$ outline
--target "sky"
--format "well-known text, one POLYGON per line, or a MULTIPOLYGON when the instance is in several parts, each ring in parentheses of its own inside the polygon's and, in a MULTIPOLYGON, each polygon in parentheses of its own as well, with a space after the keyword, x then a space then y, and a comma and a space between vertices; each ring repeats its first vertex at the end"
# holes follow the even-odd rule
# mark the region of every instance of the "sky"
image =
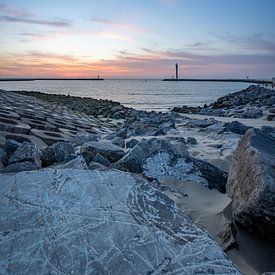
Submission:
POLYGON ((201 78, 205 77, 230 78, 234 77, 267 78, 275 77, 275 0, 73 0, 0 0, 0 77, 95 77, 100 76, 104 78, 170 78, 174 73, 175 62, 179 63, 179 76, 183 78, 188 77, 201 78))

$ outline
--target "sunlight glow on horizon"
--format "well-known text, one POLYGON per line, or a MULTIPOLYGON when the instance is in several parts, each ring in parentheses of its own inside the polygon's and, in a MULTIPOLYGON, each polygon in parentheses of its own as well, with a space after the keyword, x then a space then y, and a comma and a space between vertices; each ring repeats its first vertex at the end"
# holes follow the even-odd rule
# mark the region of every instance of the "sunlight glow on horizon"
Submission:
POLYGON ((74 1, 61 0, 57 2, 53 0, 42 1, 32 0, 22 1, 18 0, 0 1, 1 48, 0 53, 0 77, 95 77, 99 75, 105 78, 159 78, 170 77, 174 72, 174 63, 180 63, 180 77, 243 77, 247 76, 265 78, 275 76, 275 33, 272 13, 275 9, 275 1, 269 0, 264 1, 252 0, 231 1, 223 0, 157 0, 125 1, 103 0, 99 2, 86 0, 74 1))

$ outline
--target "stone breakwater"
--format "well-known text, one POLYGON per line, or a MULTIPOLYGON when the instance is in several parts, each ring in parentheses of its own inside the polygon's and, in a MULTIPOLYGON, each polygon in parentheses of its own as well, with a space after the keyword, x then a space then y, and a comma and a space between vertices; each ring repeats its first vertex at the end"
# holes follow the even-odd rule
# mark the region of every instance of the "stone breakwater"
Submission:
MULTIPOLYGON (((137 111, 116 103, 91 100, 94 106, 107 103, 105 111, 89 110, 89 101, 71 97, 30 92, 39 99, 14 92, 0 91, 0 183, 1 187, 0 230, 3 244, 0 249, 0 269, 9 274, 26 273, 67 273, 137 274, 152 273, 197 274, 240 274, 237 269, 223 252, 238 246, 234 223, 242 224, 246 230, 272 241, 274 240, 275 202, 273 166, 274 156, 265 147, 275 148, 275 128, 265 127, 255 132, 239 122, 223 123, 213 119, 192 119, 174 112, 164 113, 137 111), (198 224, 194 223, 167 197, 166 193, 176 196, 175 200, 189 198, 177 185, 165 183, 168 178, 183 184, 194 182, 215 192, 226 193, 232 198, 233 222, 229 220, 219 232, 211 237, 198 224), (94 112, 97 117, 83 113, 94 112), (80 113, 82 104, 84 112, 80 113), (253 185, 248 184, 253 179, 253 185)), ((270 271, 262 267, 261 272, 270 271)), ((271 257, 269 262, 275 262, 271 257)))
POLYGON ((240 118, 259 118, 266 114, 266 120, 275 120, 275 91, 258 86, 252 85, 245 89, 225 96, 220 98, 213 103, 209 106, 205 105, 204 107, 188 107, 190 106, 175 107, 173 111, 181 113, 191 113, 205 115, 220 116, 240 118))

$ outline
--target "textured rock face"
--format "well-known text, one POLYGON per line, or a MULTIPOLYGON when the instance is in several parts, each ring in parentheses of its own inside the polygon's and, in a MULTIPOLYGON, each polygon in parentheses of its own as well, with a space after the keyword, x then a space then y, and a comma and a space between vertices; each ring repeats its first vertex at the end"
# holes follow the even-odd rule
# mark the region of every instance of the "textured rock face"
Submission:
POLYGON ((234 154, 226 188, 228 193, 232 198, 232 202, 233 218, 240 223, 250 231, 261 235, 266 238, 275 239, 275 141, 274 137, 256 129, 249 129, 241 140, 234 154))
POLYGON ((124 154, 124 150, 120 147, 116 145, 106 142, 86 142, 81 148, 81 152, 86 159, 88 161, 89 161, 98 153, 107 159, 112 162, 115 162, 119 160, 124 154))
POLYGON ((171 272, 175 274, 240 274, 214 241, 203 231, 196 226, 178 210, 170 199, 155 189, 143 179, 133 177, 129 174, 117 171, 79 171, 67 169, 63 170, 44 169, 39 171, 25 172, 15 175, 0 175, 1 188, 0 193, 0 230, 1 234, 0 259, 0 270, 10 274, 120 274, 159 274, 165 272, 171 272))
POLYGON ((30 161, 36 164, 38 167, 41 166, 41 162, 38 148, 32 143, 27 142, 23 142, 18 148, 10 157, 8 161, 9 164, 18 163, 28 161, 30 161))
POLYGON ((74 149, 72 145, 68 142, 57 142, 48 147, 47 147, 44 149, 42 149, 41 158, 43 166, 47 166, 46 167, 55 163, 59 163, 63 161, 70 155, 74 153, 74 149))
POLYGON ((120 160, 115 164, 115 167, 122 170, 137 173, 141 173, 143 170, 143 165, 147 159, 154 156, 159 153, 164 152, 168 154, 173 160, 170 161, 176 161, 178 157, 187 157, 188 155, 185 143, 179 142, 174 142, 174 144, 165 140, 153 138, 151 139, 143 139, 136 144, 133 149, 120 160))
POLYGON ((242 135, 246 133, 245 132, 251 127, 246 126, 243 124, 237 121, 232 121, 234 122, 227 123, 225 124, 224 131, 228 131, 238 134, 242 135))

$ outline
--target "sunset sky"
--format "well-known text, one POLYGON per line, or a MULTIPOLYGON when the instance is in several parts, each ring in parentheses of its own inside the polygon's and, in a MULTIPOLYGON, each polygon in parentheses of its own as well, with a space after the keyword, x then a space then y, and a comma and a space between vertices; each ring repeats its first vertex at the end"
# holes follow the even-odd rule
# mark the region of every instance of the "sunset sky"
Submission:
POLYGON ((105 78, 157 78, 170 77, 174 72, 174 65, 177 61, 180 66, 180 77, 246 77, 269 78, 275 75, 275 0, 74 0, 14 0, 0 1, 0 30, 1 34, 0 55, 0 77, 95 77, 99 75, 105 78))

